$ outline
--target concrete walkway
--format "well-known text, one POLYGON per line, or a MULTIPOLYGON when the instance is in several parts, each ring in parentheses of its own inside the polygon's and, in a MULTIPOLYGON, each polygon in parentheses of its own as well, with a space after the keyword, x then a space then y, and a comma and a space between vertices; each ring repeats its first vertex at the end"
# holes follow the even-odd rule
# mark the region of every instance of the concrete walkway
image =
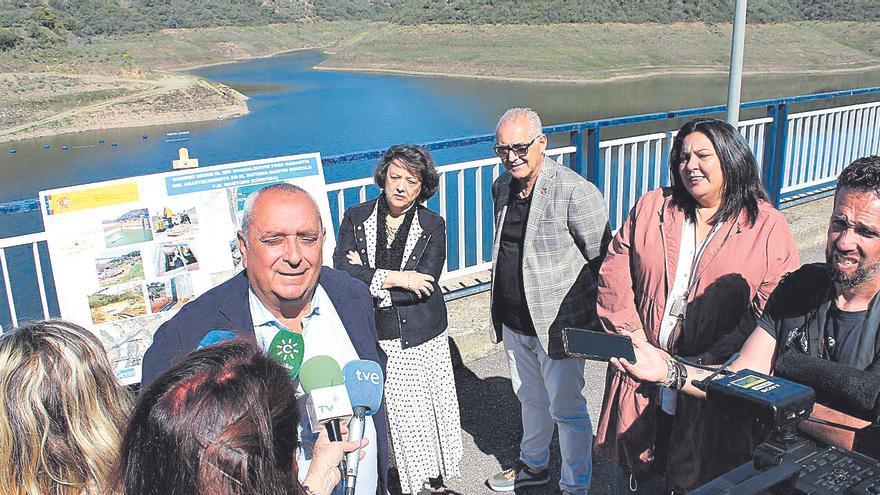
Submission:
MULTIPOLYGON (((512 466, 517 459, 519 439, 521 434, 519 405, 512 391, 502 345, 494 345, 489 342, 489 294, 485 292, 449 302, 449 334, 452 339, 464 442, 464 457, 461 464, 461 476, 446 480, 448 487, 462 494, 477 494, 492 493, 484 484, 487 477, 501 469, 512 466)), ((782 210, 798 245, 802 263, 824 260, 824 242, 828 219, 832 208, 832 198, 828 197, 782 210)), ((587 361, 585 393, 595 428, 604 390, 605 363, 587 361)), ((558 446, 554 440, 551 450, 551 482, 543 487, 535 487, 517 492, 524 494, 558 494, 559 464, 558 446)), ((609 465, 603 460, 596 459, 594 463, 594 474, 591 495, 603 495, 609 493, 609 465)))

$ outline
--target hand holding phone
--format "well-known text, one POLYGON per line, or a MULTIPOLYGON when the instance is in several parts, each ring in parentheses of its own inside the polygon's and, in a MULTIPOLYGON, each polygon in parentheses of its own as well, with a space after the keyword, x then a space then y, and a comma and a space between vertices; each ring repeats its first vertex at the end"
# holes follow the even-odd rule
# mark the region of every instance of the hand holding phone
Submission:
POLYGON ((563 342, 565 351, 569 356, 601 361, 609 361, 612 357, 625 359, 631 363, 637 362, 630 337, 585 329, 567 328, 563 330, 563 342))

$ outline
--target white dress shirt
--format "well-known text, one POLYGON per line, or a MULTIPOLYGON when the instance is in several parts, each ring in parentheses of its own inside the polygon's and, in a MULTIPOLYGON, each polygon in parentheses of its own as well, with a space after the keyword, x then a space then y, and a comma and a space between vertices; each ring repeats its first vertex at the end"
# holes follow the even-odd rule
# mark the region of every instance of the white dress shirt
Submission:
MULTIPOLYGON (((304 362, 312 357, 320 355, 330 356, 342 367, 351 361, 360 359, 331 300, 324 289, 318 284, 312 299, 309 312, 302 320, 302 335, 304 342, 304 362)), ((372 417, 367 417, 364 430, 364 437, 370 441, 365 448, 366 456, 360 461, 355 495, 375 495, 378 484, 378 460, 376 432, 372 417)), ((281 328, 285 328, 265 306, 253 292, 249 290, 249 303, 257 342, 264 351, 281 328)), ((305 393, 298 383, 297 395, 301 418, 299 433, 301 444, 296 457, 300 481, 304 480, 307 474, 317 433, 311 430, 307 416, 304 399, 300 400, 305 393)), ((332 493, 343 494, 342 482, 332 493)))

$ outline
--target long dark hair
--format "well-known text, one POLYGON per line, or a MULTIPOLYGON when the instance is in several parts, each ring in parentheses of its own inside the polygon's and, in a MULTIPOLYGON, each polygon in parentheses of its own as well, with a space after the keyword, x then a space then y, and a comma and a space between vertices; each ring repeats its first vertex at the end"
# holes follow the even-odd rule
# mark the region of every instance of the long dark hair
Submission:
POLYGON ((252 342, 232 341, 214 345, 194 352, 159 377, 144 391, 135 408, 123 440, 116 480, 120 490, 127 495, 168 494, 282 495, 303 493, 296 477, 294 454, 297 443, 298 412, 295 403, 295 388, 285 370, 262 354, 252 342))
POLYGON ((672 181, 672 204, 683 210, 688 219, 695 222, 697 202, 685 188, 679 169, 682 159, 682 148, 684 139, 693 132, 699 132, 705 135, 710 141, 720 162, 724 181, 720 206, 712 219, 713 224, 721 223, 739 214, 744 208, 747 212, 749 224, 753 226, 758 214, 758 200, 768 201, 767 194, 760 179, 756 160, 750 148, 736 128, 726 122, 715 119, 695 119, 685 123, 679 130, 674 140, 669 157, 670 176, 672 181))

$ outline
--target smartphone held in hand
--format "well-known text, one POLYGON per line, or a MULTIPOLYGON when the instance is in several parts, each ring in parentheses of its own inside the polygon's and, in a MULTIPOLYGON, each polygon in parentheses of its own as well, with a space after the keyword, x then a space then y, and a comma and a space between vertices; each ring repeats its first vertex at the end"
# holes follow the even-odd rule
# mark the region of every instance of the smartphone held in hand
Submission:
POLYGON ((584 329, 572 328, 565 328, 563 332, 563 342, 565 351, 568 356, 600 361, 607 361, 613 357, 625 359, 632 363, 636 362, 635 355, 631 339, 625 336, 584 329))

